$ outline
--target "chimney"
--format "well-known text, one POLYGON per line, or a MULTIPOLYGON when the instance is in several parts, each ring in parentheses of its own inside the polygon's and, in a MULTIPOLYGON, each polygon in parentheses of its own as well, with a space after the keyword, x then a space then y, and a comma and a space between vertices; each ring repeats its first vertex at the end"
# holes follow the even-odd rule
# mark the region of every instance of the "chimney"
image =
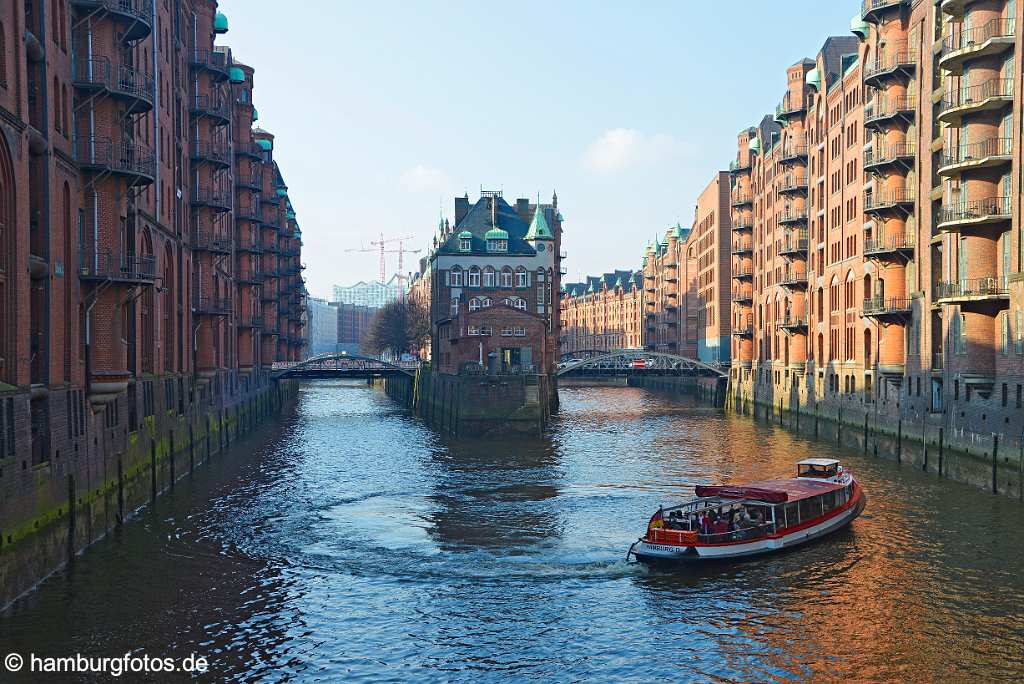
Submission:
POLYGON ((529 200, 526 198, 520 198, 516 200, 516 212, 522 219, 528 223, 530 222, 532 218, 529 211, 529 200))
POLYGON ((456 227, 468 213, 469 209, 469 200, 468 194, 463 197, 455 197, 455 223, 456 227))

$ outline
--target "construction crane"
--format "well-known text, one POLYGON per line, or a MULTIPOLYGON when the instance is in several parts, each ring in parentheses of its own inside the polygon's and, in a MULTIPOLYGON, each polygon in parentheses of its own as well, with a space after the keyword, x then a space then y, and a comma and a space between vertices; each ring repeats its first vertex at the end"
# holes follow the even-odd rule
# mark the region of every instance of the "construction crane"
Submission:
POLYGON ((407 236, 385 239, 382 233, 379 240, 370 242, 374 247, 369 248, 347 249, 346 252, 379 252, 379 267, 380 281, 383 285, 386 280, 386 269, 385 254, 398 254, 398 269, 397 273, 401 283, 404 283, 405 277, 403 271, 403 257, 405 253, 419 254, 421 249, 412 250, 404 248, 404 241, 408 240, 415 239, 415 236, 407 236), (385 250, 385 244, 394 242, 398 242, 398 249, 385 250))

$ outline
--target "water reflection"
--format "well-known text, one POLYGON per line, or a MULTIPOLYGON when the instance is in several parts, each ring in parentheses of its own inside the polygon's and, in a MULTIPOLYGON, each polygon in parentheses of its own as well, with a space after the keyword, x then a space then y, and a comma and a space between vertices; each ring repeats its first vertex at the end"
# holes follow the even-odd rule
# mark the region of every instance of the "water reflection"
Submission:
POLYGON ((987 680, 1019 678, 1023 668, 1024 535, 1021 504, 915 471, 644 390, 625 388, 564 389, 561 412, 546 439, 505 444, 446 441, 381 395, 360 385, 312 382, 303 388, 296 410, 203 468, 156 507, 81 558, 71 574, 53 578, 0 620, 0 651, 119 656, 126 651, 178 657, 200 652, 215 661, 209 681, 453 681, 506 681, 509 677, 564 680, 987 680), (691 493, 693 485, 789 476, 800 457, 837 455, 856 472, 869 494, 869 507, 851 528, 829 539, 778 555, 736 564, 650 570, 622 559, 655 507, 691 493))

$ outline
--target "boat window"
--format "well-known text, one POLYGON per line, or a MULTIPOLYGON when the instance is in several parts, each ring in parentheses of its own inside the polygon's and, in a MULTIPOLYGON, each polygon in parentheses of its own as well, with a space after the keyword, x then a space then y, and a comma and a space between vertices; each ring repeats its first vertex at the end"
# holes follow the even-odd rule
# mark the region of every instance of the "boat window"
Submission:
POLYGON ((798 464, 798 477, 833 477, 837 475, 838 464, 823 465, 811 464, 798 464))
POLYGON ((821 496, 823 504, 823 509, 826 513, 834 510, 837 506, 837 491, 825 493, 821 496))
POLYGON ((784 510, 785 518, 785 524, 787 527, 799 524, 800 520, 798 513, 798 503, 796 502, 786 503, 784 510))
POLYGON ((820 502, 816 500, 818 497, 810 497, 808 498, 802 499, 798 502, 799 506, 799 515, 802 522, 808 521, 820 515, 820 502))

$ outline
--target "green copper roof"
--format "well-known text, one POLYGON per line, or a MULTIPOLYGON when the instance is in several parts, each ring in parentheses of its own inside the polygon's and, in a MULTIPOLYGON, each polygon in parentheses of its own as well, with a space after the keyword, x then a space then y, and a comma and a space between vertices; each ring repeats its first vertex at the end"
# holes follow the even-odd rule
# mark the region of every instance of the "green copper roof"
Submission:
POLYGON ((820 91, 821 81, 820 71, 816 68, 807 72, 805 79, 806 85, 814 88, 820 91))
POLYGON ((287 189, 282 187, 278 187, 280 188, 277 188, 276 193, 278 197, 287 197, 287 189))
POLYGON ((755 154, 760 152, 761 148, 761 142, 759 138, 755 137, 750 139, 748 143, 748 149, 755 154))
POLYGON ((294 211, 288 211, 287 214, 287 218, 291 220, 293 220, 297 217, 294 211))
POLYGON ((217 12, 214 21, 214 33, 221 34, 227 33, 229 28, 228 23, 228 19, 225 14, 221 12, 217 12))
POLYGON ((258 119, 259 118, 257 109, 253 106, 253 112, 252 119, 255 123, 258 119))
POLYGON ((485 239, 508 240, 508 232, 502 229, 498 228, 492 228, 485 233, 485 239))
POLYGON ((473 236, 472 232, 468 231, 469 230, 465 230, 461 232, 460 232, 458 236, 460 238, 472 238, 473 236))
POLYGON ((858 36, 862 41, 867 39, 869 32, 869 24, 861 19, 860 13, 851 18, 850 28, 851 32, 858 36))
POLYGON ((238 67, 231 67, 229 74, 231 83, 244 83, 246 79, 244 71, 238 67))
POLYGON ((255 142, 265 151, 272 151, 272 142, 267 139, 259 139, 255 142))
POLYGON ((672 237, 679 239, 683 239, 683 230, 680 224, 677 222, 671 233, 672 237))
POLYGON ((542 207, 538 205, 528 231, 524 239, 528 241, 540 239, 553 239, 553 235, 546 220, 542 207))

